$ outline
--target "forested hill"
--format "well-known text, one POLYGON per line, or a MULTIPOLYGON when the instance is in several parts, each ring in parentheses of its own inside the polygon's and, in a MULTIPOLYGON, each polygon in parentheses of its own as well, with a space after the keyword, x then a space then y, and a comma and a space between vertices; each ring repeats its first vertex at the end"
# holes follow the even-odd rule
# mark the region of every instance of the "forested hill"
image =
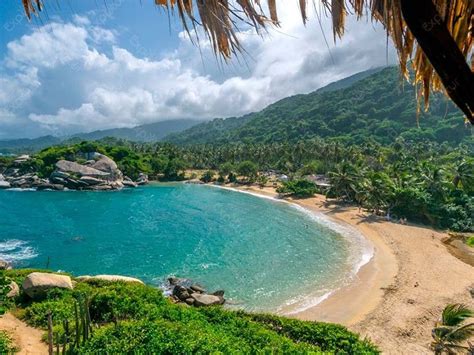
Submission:
POLYGON ((453 144, 457 144, 471 136, 471 128, 464 125, 461 112, 441 95, 433 95, 429 111, 420 113, 418 126, 416 111, 417 104, 413 87, 400 79, 398 68, 390 67, 376 72, 361 80, 338 86, 338 82, 328 85, 329 91, 324 88, 309 94, 292 96, 279 101, 258 112, 238 118, 217 119, 197 125, 179 133, 167 136, 165 140, 179 144, 216 144, 240 142, 245 143, 265 143, 303 140, 317 137, 337 139, 350 144, 360 144, 372 138, 382 144, 390 144, 398 137, 403 137, 407 140, 418 141, 426 139, 453 144))

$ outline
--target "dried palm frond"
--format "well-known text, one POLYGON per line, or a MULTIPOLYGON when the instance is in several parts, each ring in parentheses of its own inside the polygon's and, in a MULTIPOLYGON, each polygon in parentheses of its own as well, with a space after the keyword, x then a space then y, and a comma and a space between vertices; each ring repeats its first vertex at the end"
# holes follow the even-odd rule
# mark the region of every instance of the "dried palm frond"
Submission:
MULTIPOLYGON (((350 6, 358 18, 369 12, 373 20, 382 23, 393 42, 398 54, 401 71, 408 79, 409 67, 410 62, 414 72, 414 82, 418 87, 419 98, 423 98, 427 109, 430 91, 445 91, 461 109, 469 120, 474 124, 474 59, 471 58, 471 69, 467 63, 467 57, 472 54, 474 37, 474 0, 312 0, 318 1, 327 9, 332 18, 334 38, 343 36, 346 17, 350 6), (444 36, 446 48, 451 48, 450 52, 457 52, 450 57, 457 65, 453 65, 429 50, 433 47, 433 38, 444 36), (434 12, 425 11, 425 7, 433 7, 434 12), (414 33, 414 26, 423 32, 414 33), (424 35, 433 37, 424 41, 424 35)), ((251 24, 258 31, 269 24, 278 25, 278 18, 276 0, 267 0, 269 17, 261 7, 261 0, 193 0, 155 0, 155 4, 177 12, 183 24, 184 29, 189 32, 191 27, 202 25, 213 46, 215 52, 221 54, 225 59, 242 50, 236 32, 238 22, 244 20, 251 24), (195 8, 199 14, 199 23, 194 14, 195 8)), ((42 9, 41 0, 21 0, 28 17, 42 9)), ((307 7, 309 0, 298 0, 303 23, 307 20, 307 7)))

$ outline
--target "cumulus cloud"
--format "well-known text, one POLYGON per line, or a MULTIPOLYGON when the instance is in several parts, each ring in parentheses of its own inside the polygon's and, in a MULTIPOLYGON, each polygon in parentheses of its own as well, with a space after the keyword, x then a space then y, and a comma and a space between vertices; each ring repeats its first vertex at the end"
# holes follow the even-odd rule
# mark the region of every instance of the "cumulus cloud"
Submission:
POLYGON ((208 42, 202 41, 198 50, 182 32, 175 50, 153 59, 137 39, 130 38, 131 48, 124 49, 115 30, 94 26, 88 18, 76 15, 70 23, 53 22, 9 43, 6 56, 3 60, 4 70, 0 70, 0 137, 11 135, 17 121, 18 135, 65 134, 115 127, 128 127, 167 119, 184 118, 206 118, 236 116, 258 110, 277 100, 294 94, 310 92, 326 84, 366 69, 394 63, 395 55, 392 47, 386 48, 385 32, 369 23, 349 21, 346 36, 334 46, 328 20, 321 23, 329 40, 329 48, 316 20, 304 27, 295 7, 294 12, 286 11, 282 18, 282 28, 269 31, 263 40, 251 28, 239 33, 239 39, 248 53, 228 65, 220 65, 214 56, 208 42))

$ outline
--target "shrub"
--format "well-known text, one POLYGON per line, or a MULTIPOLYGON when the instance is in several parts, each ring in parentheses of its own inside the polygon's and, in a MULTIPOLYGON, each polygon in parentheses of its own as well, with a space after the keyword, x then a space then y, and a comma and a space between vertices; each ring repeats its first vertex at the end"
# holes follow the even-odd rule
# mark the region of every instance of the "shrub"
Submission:
POLYGON ((285 182, 277 190, 278 193, 289 195, 302 198, 306 197, 310 197, 319 191, 316 186, 313 182, 303 179, 299 180, 296 180, 285 182))
POLYGON ((12 354, 17 352, 18 350, 12 343, 11 339, 6 332, 2 331, 0 331, 0 354, 12 354))

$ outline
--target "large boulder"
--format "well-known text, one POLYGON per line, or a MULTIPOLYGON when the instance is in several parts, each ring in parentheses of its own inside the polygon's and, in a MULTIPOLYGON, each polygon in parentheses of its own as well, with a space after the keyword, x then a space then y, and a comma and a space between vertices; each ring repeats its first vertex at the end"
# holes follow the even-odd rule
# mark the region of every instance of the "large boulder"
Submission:
POLYGON ((122 172, 118 168, 117 164, 110 158, 102 154, 98 153, 94 153, 94 158, 97 161, 90 166, 90 167, 106 173, 108 174, 108 180, 118 180, 123 178, 122 172))
POLYGON ((125 282, 133 282, 137 283, 144 284, 143 281, 140 280, 136 278, 126 276, 116 275, 97 275, 93 276, 85 275, 84 276, 80 276, 76 278, 76 279, 80 281, 95 280, 101 280, 114 282, 118 281, 125 282))
POLYGON ((73 289, 71 278, 68 276, 48 273, 34 272, 26 277, 22 285, 24 292, 30 297, 34 299, 43 297, 46 295, 47 291, 54 288, 73 289))
POLYGON ((194 306, 200 307, 207 306, 220 305, 224 304, 225 301, 223 297, 215 296, 215 295, 196 293, 192 293, 190 297, 194 299, 194 306))
POLYGON ((85 166, 78 163, 66 160, 59 160, 56 164, 57 171, 70 174, 82 176, 86 176, 103 178, 108 177, 110 173, 99 170, 95 168, 89 166, 85 166))

